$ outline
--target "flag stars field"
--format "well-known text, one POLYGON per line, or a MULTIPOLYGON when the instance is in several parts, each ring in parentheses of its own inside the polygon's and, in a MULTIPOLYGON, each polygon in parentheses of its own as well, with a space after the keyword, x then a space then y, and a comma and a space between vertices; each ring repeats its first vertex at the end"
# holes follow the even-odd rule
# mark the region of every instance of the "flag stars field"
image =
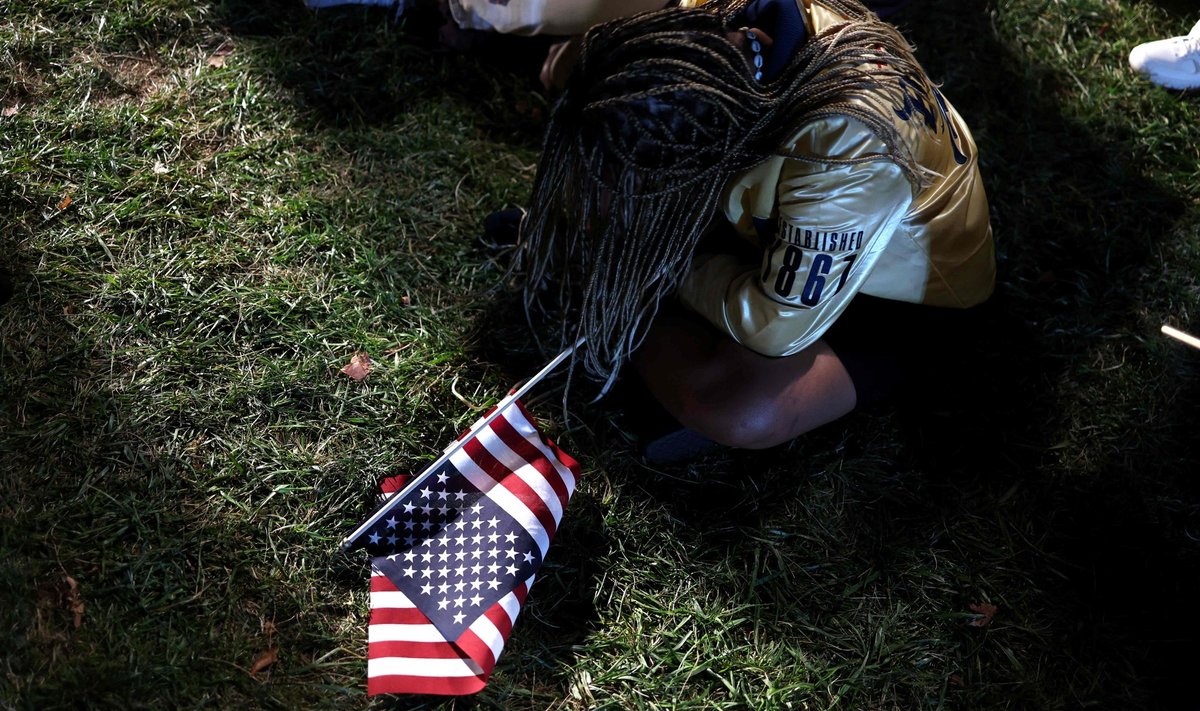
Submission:
POLYGON ((481 688, 497 658, 541 561, 545 546, 575 484, 577 464, 541 438, 520 407, 515 404, 465 444, 459 456, 419 478, 373 515, 373 521, 403 507, 408 513, 403 525, 428 526, 431 534, 402 550, 377 547, 383 533, 396 527, 394 515, 372 528, 364 523, 367 550, 373 554, 372 615, 368 669, 369 693, 419 692, 456 694, 481 688), (424 639, 434 633, 443 641, 404 646, 408 656, 396 656, 396 636, 424 639), (554 508, 529 493, 540 490, 556 497, 554 508), (429 503, 452 500, 462 503, 457 508, 429 503), (532 476, 543 477, 544 486, 531 488, 532 476), (423 661, 429 654, 438 664, 423 661))

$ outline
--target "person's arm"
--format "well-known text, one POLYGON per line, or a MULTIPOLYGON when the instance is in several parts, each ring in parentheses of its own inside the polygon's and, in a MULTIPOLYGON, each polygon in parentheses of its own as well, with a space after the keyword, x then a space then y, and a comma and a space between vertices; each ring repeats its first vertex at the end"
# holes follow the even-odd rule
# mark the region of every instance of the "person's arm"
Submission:
MULTIPOLYGON (((882 159, 854 165, 818 164, 791 159, 784 162, 777 188, 776 234, 763 253, 761 264, 748 264, 726 254, 698 255, 678 292, 680 300, 746 347, 770 357, 795 354, 815 342, 838 317, 864 283, 912 201, 912 186, 895 163, 882 159)), ((798 138, 797 153, 849 157, 883 153, 884 145, 859 122, 842 116, 821 120, 798 138)))
POLYGON ((576 64, 582 48, 582 36, 576 36, 565 41, 554 44, 549 49, 541 70, 539 77, 542 84, 547 90, 560 90, 564 89, 571 72, 576 64))
POLYGON ((459 26, 466 29, 492 30, 503 33, 523 35, 549 35, 564 36, 581 35, 593 26, 611 20, 665 7, 668 0, 512 0, 504 4, 483 0, 450 0, 449 4, 452 16, 459 26))

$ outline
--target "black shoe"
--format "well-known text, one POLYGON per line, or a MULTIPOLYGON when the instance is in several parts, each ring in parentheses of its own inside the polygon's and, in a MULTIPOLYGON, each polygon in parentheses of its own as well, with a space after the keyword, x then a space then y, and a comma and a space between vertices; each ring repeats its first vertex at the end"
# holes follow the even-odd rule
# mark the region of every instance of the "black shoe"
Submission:
POLYGON ((648 464, 657 465, 664 465, 684 463, 721 448, 721 445, 690 429, 679 425, 677 429, 666 433, 653 440, 645 442, 641 447, 641 455, 648 464))
POLYGON ((485 245, 492 249, 501 249, 517 245, 520 235, 520 227, 527 211, 521 208, 507 208, 490 213, 484 220, 484 230, 482 240, 485 245))
POLYGON ((653 465, 677 464, 689 461, 709 452, 722 448, 720 444, 680 424, 657 400, 646 387, 640 377, 631 372, 619 379, 612 392, 613 402, 623 411, 625 421, 635 441, 639 453, 646 463, 653 465))

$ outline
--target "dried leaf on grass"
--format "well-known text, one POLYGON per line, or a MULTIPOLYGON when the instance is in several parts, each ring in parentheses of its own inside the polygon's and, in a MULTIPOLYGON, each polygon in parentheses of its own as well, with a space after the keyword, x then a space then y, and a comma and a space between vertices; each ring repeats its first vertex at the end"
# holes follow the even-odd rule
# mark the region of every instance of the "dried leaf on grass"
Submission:
POLYGON ((85 606, 81 596, 78 583, 72 576, 65 576, 65 581, 67 584, 67 590, 65 591, 64 600, 68 610, 72 613, 74 627, 79 628, 81 624, 85 606))
POLYGON ((212 67, 221 67, 225 66, 225 59, 233 52, 233 42, 227 41, 220 46, 208 57, 207 64, 212 67))
POLYGON ((261 654, 254 662, 250 670, 251 676, 255 676, 262 671, 274 664, 278 659, 278 653, 276 648, 270 648, 261 654))
POLYGON ((19 112, 19 105, 14 104, 14 105, 5 106, 0 112, 0 117, 11 117, 15 115, 19 112))
POLYGON ((983 602, 985 603, 974 603, 969 606, 972 611, 980 616, 969 622, 969 626, 982 627, 987 626, 992 620, 998 609, 994 604, 983 602))
POLYGON ((369 355, 365 352, 360 352, 353 356, 349 363, 341 369, 341 372, 356 381, 360 381, 367 377, 371 371, 372 364, 369 355))
POLYGON ((59 618, 59 612, 64 611, 70 614, 73 628, 77 629, 81 626, 85 608, 80 586, 74 578, 64 572, 59 576, 54 576, 38 584, 38 604, 36 628, 43 638, 65 641, 69 635, 52 628, 51 621, 59 618))

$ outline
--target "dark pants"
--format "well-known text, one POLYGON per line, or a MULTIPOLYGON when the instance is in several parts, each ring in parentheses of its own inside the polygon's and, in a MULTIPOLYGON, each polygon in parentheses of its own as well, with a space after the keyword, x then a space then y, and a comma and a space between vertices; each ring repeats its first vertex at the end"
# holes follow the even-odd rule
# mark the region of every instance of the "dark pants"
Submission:
POLYGON ((904 8, 908 4, 908 0, 863 0, 863 4, 882 18, 885 18, 904 8))

